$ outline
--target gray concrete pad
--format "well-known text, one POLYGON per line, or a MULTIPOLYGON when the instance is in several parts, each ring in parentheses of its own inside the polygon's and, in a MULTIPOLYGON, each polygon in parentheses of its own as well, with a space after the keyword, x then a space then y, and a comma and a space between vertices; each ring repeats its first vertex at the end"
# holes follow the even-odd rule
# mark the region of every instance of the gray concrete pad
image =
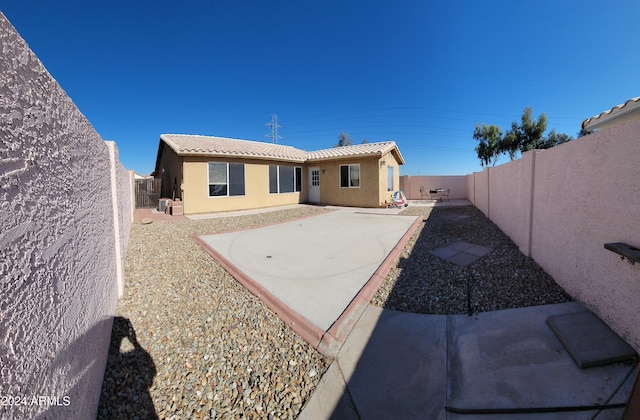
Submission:
POLYGON ((588 310, 574 313, 552 316, 547 319, 547 323, 579 366, 585 368, 634 359, 637 355, 633 348, 626 343, 594 314, 588 310))
POLYGON ((550 316, 585 311, 577 302, 549 305, 477 314, 472 317, 462 315, 450 317, 448 347, 448 373, 447 404, 450 408, 466 410, 485 409, 521 409, 587 406, 624 402, 626 396, 621 396, 618 391, 635 371, 632 364, 619 363, 585 370, 578 367, 545 321, 550 316))
POLYGON ((616 419, 621 417, 624 408, 588 409, 535 413, 509 411, 625 404, 631 394, 636 372, 634 364, 622 363, 580 370, 546 323, 549 316, 586 311, 579 303, 571 302, 477 314, 471 317, 467 315, 424 315, 398 312, 371 306, 367 307, 333 362, 328 381, 320 384, 299 418, 308 419, 345 418, 376 419, 400 418, 407 419, 485 419, 490 418, 562 420, 616 419))
POLYGON ((204 243, 282 302, 322 330, 327 331, 371 277, 416 219, 416 216, 404 216, 358 212, 357 209, 346 209, 284 223, 259 228, 226 233, 199 236, 204 243))
POLYGON ((357 411, 362 419, 388 419, 392 418, 413 419, 433 419, 444 418, 446 378, 446 316, 422 315, 387 310, 370 305, 365 311, 338 354, 337 361, 343 373, 350 396, 357 411))
POLYGON ((439 257, 449 262, 457 265, 466 267, 484 256, 493 250, 492 248, 460 241, 437 249, 431 252, 431 254, 439 257))

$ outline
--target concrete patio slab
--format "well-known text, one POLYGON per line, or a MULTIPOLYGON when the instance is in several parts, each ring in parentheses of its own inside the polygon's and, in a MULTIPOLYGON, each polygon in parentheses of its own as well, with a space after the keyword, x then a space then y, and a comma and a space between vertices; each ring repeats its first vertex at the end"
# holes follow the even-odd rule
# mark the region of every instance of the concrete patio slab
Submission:
MULTIPOLYGON (((263 299, 280 316, 315 347, 329 331, 331 337, 344 336, 360 314, 348 314, 340 318, 357 298, 362 311, 377 287, 371 287, 366 296, 361 293, 381 267, 389 269, 393 261, 383 264, 394 250, 396 259, 404 244, 399 244, 400 240, 417 226, 421 218, 414 216, 404 216, 363 212, 363 210, 351 208, 330 212, 316 216, 259 228, 225 233, 199 236, 199 241, 229 272, 252 292, 263 299), (339 318, 344 322, 334 325, 339 318)), ((385 274, 376 276, 379 282, 384 278, 385 274)), ((325 343, 328 352, 329 343, 325 343)))
POLYGON ((588 311, 552 316, 547 319, 547 323, 579 366, 585 368, 634 359, 637 355, 633 348, 626 343, 594 314, 588 311))
POLYGON ((549 316, 586 311, 579 303, 571 302, 562 304, 540 306, 477 314, 471 317, 465 315, 451 316, 449 321, 447 403, 450 410, 457 412, 476 412, 484 410, 510 410, 555 409, 559 411, 568 407, 589 407, 627 402, 618 392, 633 374, 635 369, 632 364, 619 363, 585 370, 579 368, 546 323, 549 316))

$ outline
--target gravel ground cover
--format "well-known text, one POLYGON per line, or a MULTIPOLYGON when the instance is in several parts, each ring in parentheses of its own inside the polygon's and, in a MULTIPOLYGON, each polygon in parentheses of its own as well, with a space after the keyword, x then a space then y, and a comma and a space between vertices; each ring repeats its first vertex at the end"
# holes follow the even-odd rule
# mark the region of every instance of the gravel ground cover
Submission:
POLYGON ((377 306, 401 311, 428 314, 465 314, 564 302, 572 300, 561 287, 531 259, 522 254, 516 245, 494 224, 473 206, 449 207, 428 207, 410 206, 400 214, 407 215, 422 215, 426 219, 414 233, 404 249, 399 262, 390 272, 374 296, 371 303, 377 306), (431 254, 433 250, 461 241, 494 248, 489 254, 466 267, 457 266, 431 254))
POLYGON ((98 414, 100 419, 171 418, 178 419, 209 418, 295 418, 331 362, 302 340, 259 300, 238 283, 192 239, 192 235, 234 230, 279 222, 324 212, 321 208, 302 207, 294 209, 242 216, 195 221, 136 223, 132 227, 125 266, 126 284, 124 295, 118 303, 98 414))
MULTIPOLYGON (((135 223, 132 227, 125 267, 126 282, 125 293, 118 303, 98 413, 98 419, 168 418, 173 419, 209 418, 295 418, 314 390, 331 361, 316 351, 279 320, 260 300, 249 293, 193 240, 194 235, 255 227, 323 213, 323 208, 301 207, 267 213, 194 221, 135 223)), ((530 259, 521 254, 511 240, 472 206, 435 208, 411 206, 401 214, 425 216, 426 220, 413 234, 396 267, 392 269, 373 299, 372 304, 396 310, 421 313, 454 314, 486 311, 568 301, 570 297, 530 259), (431 251, 458 241, 465 241, 494 248, 493 252, 467 267, 459 267, 431 255, 431 251)))

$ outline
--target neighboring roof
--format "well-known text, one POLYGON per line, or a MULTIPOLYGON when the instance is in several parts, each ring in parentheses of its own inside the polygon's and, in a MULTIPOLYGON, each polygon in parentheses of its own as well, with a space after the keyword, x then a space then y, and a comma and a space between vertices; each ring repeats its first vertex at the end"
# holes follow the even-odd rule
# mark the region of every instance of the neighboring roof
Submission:
MULTIPOLYGON (((338 159, 353 157, 381 156, 389 152, 394 153, 399 164, 404 164, 404 160, 397 146, 393 141, 363 144, 331 148, 317 151, 307 152, 293 147, 271 143, 210 136, 170 134, 161 134, 160 140, 168 145, 180 156, 200 156, 223 157, 250 158, 293 162, 318 161, 338 159)), ((160 148, 157 155, 160 156, 160 148)))
POLYGON ((392 141, 387 142, 367 143, 354 145, 330 148, 317 151, 308 152, 307 155, 309 161, 317 161, 337 159, 348 157, 381 156, 389 152, 394 152, 396 159, 400 164, 404 164, 404 160, 396 144, 392 141))
POLYGON ((640 96, 630 99, 622 104, 616 106, 593 117, 587 119, 582 122, 582 128, 589 131, 599 128, 601 125, 633 112, 640 110, 640 96))
POLYGON ((307 154, 303 151, 290 146, 280 145, 272 143, 243 140, 209 136, 191 135, 163 134, 159 138, 168 145, 180 156, 207 156, 236 157, 279 160, 295 162, 304 162, 307 154))

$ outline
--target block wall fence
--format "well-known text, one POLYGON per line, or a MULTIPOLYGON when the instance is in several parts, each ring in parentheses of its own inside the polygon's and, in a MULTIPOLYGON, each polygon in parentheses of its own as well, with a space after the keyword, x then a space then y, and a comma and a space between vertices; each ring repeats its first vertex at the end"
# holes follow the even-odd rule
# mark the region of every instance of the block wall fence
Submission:
POLYGON ((521 159, 466 176, 468 199, 516 243, 524 254, 531 257, 573 297, 587 306, 640 352, 640 264, 631 265, 617 254, 604 248, 604 243, 623 242, 640 249, 640 119, 625 122, 550 149, 525 152, 521 159))
POLYGON ((412 200, 419 200, 423 198, 420 189, 423 188, 427 191, 440 188, 445 189, 450 189, 449 199, 464 199, 468 197, 468 191, 467 176, 418 176, 404 175, 400 177, 400 188, 404 193, 407 199, 412 200))
POLYGON ((0 418, 96 418, 117 298, 124 288, 123 271, 125 251, 132 219, 131 177, 118 160, 116 143, 104 141, 48 72, 4 16, 0 13, 0 37, 2 48, 0 59, 0 266, 0 394, 4 397, 49 398, 49 403, 29 405, 0 405, 0 418))

